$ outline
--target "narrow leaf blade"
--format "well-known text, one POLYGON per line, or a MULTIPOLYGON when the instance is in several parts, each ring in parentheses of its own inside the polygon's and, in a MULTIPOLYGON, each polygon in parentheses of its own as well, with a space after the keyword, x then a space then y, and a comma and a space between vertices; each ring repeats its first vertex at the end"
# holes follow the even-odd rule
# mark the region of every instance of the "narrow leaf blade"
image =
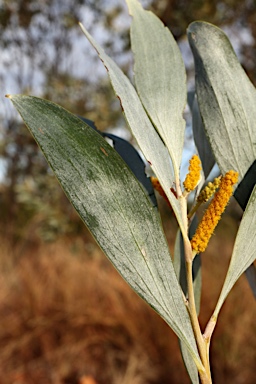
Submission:
POLYGON ((204 124, 214 155, 222 173, 226 173, 228 170, 233 169, 239 172, 239 180, 241 180, 256 157, 256 91, 240 64, 226 35, 218 28, 208 23, 202 22, 193 22, 188 29, 188 36, 190 45, 194 56, 196 72, 196 88, 200 110, 204 124))
POLYGON ((256 184, 256 159, 251 166, 250 166, 242 180, 239 184, 235 191, 234 196, 239 204, 244 211, 245 209, 249 199, 252 192, 255 184, 256 184))
POLYGON ((141 100, 151 120, 161 136, 169 151, 173 164, 175 172, 178 176, 180 166, 184 141, 185 121, 183 117, 183 113, 185 108, 187 95, 186 86, 186 76, 184 63, 178 46, 169 29, 151 12, 145 11, 137 0, 127 0, 128 7, 133 18, 131 26, 131 41, 135 59, 134 72, 136 87, 141 100))
POLYGON ((104 137, 109 138, 112 142, 115 149, 119 154, 143 186, 151 199, 153 205, 157 207, 157 202, 152 184, 150 178, 146 174, 145 168, 145 164, 138 152, 128 141, 117 136, 106 132, 102 132, 98 130, 93 121, 83 117, 77 116, 104 137))
POLYGON ((254 261, 256 258, 256 214, 255 216, 256 208, 256 186, 255 186, 252 193, 243 216, 238 232, 235 242, 231 260, 225 281, 214 313, 216 318, 228 294, 238 279, 247 269, 254 261))
POLYGON ((247 279, 253 293, 255 298, 256 298, 256 266, 253 264, 252 263, 248 269, 247 267, 246 273, 245 271, 247 279))
POLYGON ((194 362, 191 358, 189 353, 187 349, 182 341, 179 341, 180 348, 183 360, 192 384, 199 384, 199 380, 198 371, 194 362))
POLYGON ((145 170, 145 164, 137 151, 128 141, 109 133, 103 133, 103 137, 106 137, 112 140, 114 148, 119 154, 134 174, 144 187, 148 194, 151 199, 152 203, 156 208, 157 202, 152 183, 149 176, 148 178, 145 170))
POLYGON ((107 69, 111 82, 116 94, 119 99, 128 124, 141 150, 163 188, 171 204, 179 223, 180 227, 184 234, 186 233, 182 217, 180 206, 178 201, 170 189, 173 187, 173 170, 171 166, 168 151, 149 119, 134 88, 129 80, 111 58, 106 55, 104 51, 84 27, 80 24, 82 31, 95 49, 107 69))
POLYGON ((215 159, 210 146, 209 141, 207 138, 200 113, 196 96, 195 95, 192 110, 192 122, 194 139, 201 161, 204 173, 205 180, 208 177, 215 163, 215 159))
POLYGON ((201 366, 190 322, 177 279, 174 271, 165 237, 163 233, 158 212, 152 205, 143 188, 117 152, 94 130, 78 118, 57 105, 45 100, 28 96, 17 95, 9 97, 20 114, 43 152, 69 199, 105 253, 117 269, 135 291, 155 309, 173 329, 186 345, 197 364, 201 366))

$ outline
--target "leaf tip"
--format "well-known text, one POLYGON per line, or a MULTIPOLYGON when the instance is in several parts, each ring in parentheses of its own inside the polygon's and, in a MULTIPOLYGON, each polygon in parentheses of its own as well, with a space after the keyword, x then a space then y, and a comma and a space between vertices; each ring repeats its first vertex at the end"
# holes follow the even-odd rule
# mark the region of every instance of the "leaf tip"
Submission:
POLYGON ((80 21, 79 20, 78 24, 84 34, 87 36, 87 32, 82 22, 80 21))
POLYGON ((12 97, 12 95, 8 94, 6 94, 5 97, 11 99, 12 97))
POLYGON ((126 0, 127 6, 128 6, 129 14, 132 16, 134 16, 134 14, 136 11, 136 10, 138 11, 142 9, 142 5, 136 0, 126 0))

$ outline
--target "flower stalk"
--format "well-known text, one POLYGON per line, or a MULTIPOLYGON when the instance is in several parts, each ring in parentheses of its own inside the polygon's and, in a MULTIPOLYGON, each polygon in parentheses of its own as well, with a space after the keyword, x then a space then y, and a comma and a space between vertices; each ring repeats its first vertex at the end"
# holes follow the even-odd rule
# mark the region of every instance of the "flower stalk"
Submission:
POLYGON ((189 213, 188 214, 188 219, 191 219, 194 214, 201 205, 202 204, 208 201, 214 194, 219 187, 220 185, 222 176, 218 176, 220 177, 215 178, 213 182, 209 182, 202 190, 198 196, 196 202, 196 203, 189 213))

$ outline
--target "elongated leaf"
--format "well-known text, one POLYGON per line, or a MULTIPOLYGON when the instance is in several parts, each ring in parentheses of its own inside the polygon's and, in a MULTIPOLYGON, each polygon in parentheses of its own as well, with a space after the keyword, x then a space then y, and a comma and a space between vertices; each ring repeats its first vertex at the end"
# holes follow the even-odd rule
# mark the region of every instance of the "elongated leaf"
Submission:
POLYGON ((243 210, 245 210, 249 199, 252 192, 255 184, 256 184, 256 159, 251 166, 250 166, 242 180, 239 184, 235 191, 234 196, 243 210))
POLYGON ((239 180, 242 181, 235 192, 235 196, 241 206, 245 208, 255 182, 253 165, 256 155, 256 91, 240 64, 227 37, 221 30, 214 26, 203 22, 194 22, 189 26, 188 33, 189 41, 194 55, 196 70, 196 85, 200 109, 204 122, 205 128, 218 164, 223 174, 231 169, 239 171, 239 180))
POLYGON ((229 41, 223 31, 213 25, 203 22, 193 22, 188 29, 188 36, 190 45, 192 49, 195 61, 196 77, 196 88, 200 110, 204 124, 214 155, 222 173, 224 173, 231 169, 233 169, 239 172, 239 180, 241 180, 256 157, 256 93, 255 89, 239 63, 237 58, 229 41))
POLYGON ((252 193, 243 216, 238 232, 236 239, 232 256, 230 264, 223 288, 215 310, 214 314, 217 318, 217 316, 225 299, 235 283, 241 275, 252 264, 256 258, 256 190, 256 186, 255 186, 252 193))
POLYGON ((136 177, 141 183, 144 187, 148 194, 154 206, 157 206, 157 202, 153 186, 151 182, 150 177, 147 177, 145 170, 145 164, 137 151, 128 141, 109 133, 103 133, 103 136, 108 138, 112 140, 114 148, 119 154, 132 171, 136 177))
POLYGON ((112 140, 113 146, 115 149, 126 163, 131 170, 144 187, 148 194, 154 206, 157 206, 157 202, 152 184, 150 178, 146 174, 145 169, 145 165, 142 159, 137 151, 128 141, 117 136, 106 132, 102 132, 98 130, 93 122, 83 117, 79 116, 80 118, 104 137, 112 140))
POLYGON ((171 157, 176 175, 179 175, 179 171, 181 160, 184 141, 185 122, 183 114, 186 103, 186 76, 184 63, 180 51, 176 42, 169 29, 151 12, 145 11, 137 0, 126 0, 133 19, 131 26, 131 37, 132 49, 134 53, 135 63, 134 70, 136 87, 141 100, 147 112, 167 147, 171 157))
POLYGON ((256 266, 253 264, 251 264, 249 268, 247 268, 246 272, 246 276, 249 284, 253 293, 255 298, 256 298, 256 266))
POLYGON ((195 96, 195 91, 188 91, 187 96, 187 103, 192 114, 194 102, 195 96))
POLYGON ((179 285, 175 274, 165 237, 162 230, 158 213, 151 203, 143 188, 117 152, 94 130, 78 118, 57 105, 42 99, 26 96, 17 95, 9 97, 27 125, 55 173, 65 192, 82 219, 90 230, 100 246, 120 273, 139 295, 147 301, 167 322, 184 342, 197 364, 201 366, 190 322, 179 285))
POLYGON ((201 161, 204 173, 205 180, 208 177, 215 163, 215 159, 212 152, 209 142, 206 136, 205 131, 201 117, 196 96, 195 95, 192 110, 192 123, 194 139, 201 161))
POLYGON ((129 80, 111 58, 108 57, 103 50, 80 23, 82 30, 95 49, 107 69, 111 82, 116 94, 119 99, 128 124, 142 152, 152 168, 165 192, 172 206, 182 231, 186 235, 180 208, 179 202, 170 190, 173 186, 173 171, 167 149, 149 119, 134 88, 129 80))
POLYGON ((192 384, 199 384, 199 378, 198 371, 194 362, 191 358, 189 353, 185 345, 182 341, 179 341, 179 344, 183 360, 185 366, 189 375, 192 384))

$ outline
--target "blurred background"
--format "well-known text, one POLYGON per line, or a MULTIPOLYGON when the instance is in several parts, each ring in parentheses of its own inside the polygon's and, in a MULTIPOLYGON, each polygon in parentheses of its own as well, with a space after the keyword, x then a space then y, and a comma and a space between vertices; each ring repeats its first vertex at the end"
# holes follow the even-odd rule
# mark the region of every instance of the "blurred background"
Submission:
MULTIPOLYGON (((7 93, 24 93, 46 98, 61 105, 74 113, 93 120, 100 130, 107 130, 130 140, 120 109, 120 105, 111 88, 105 69, 77 25, 80 20, 128 75, 132 78, 132 57, 129 44, 130 17, 124 0, 1 0, 0 5, 0 242, 0 383, 137 384, 174 384, 189 383, 179 350, 177 338, 164 322, 128 287, 101 252, 69 203, 35 143, 9 101, 3 97, 7 93)), ((175 0, 141 1, 145 8, 153 11, 168 26, 179 43, 188 73, 188 90, 194 89, 193 60, 186 39, 186 28, 190 22, 200 19, 219 25, 228 35, 241 62, 252 82, 256 85, 256 0, 203 1, 175 0)), ((246 280, 242 275, 225 303, 213 339, 211 355, 214 383, 255 384, 256 339, 255 330, 255 302, 246 280)), ((204 327, 213 310, 226 272, 241 214, 240 208, 232 201, 203 258, 203 290, 200 320, 204 327)), ((158 195, 164 227, 172 251, 178 226, 168 208, 158 195)), ((192 144, 189 115, 186 142, 188 149, 192 144)))

